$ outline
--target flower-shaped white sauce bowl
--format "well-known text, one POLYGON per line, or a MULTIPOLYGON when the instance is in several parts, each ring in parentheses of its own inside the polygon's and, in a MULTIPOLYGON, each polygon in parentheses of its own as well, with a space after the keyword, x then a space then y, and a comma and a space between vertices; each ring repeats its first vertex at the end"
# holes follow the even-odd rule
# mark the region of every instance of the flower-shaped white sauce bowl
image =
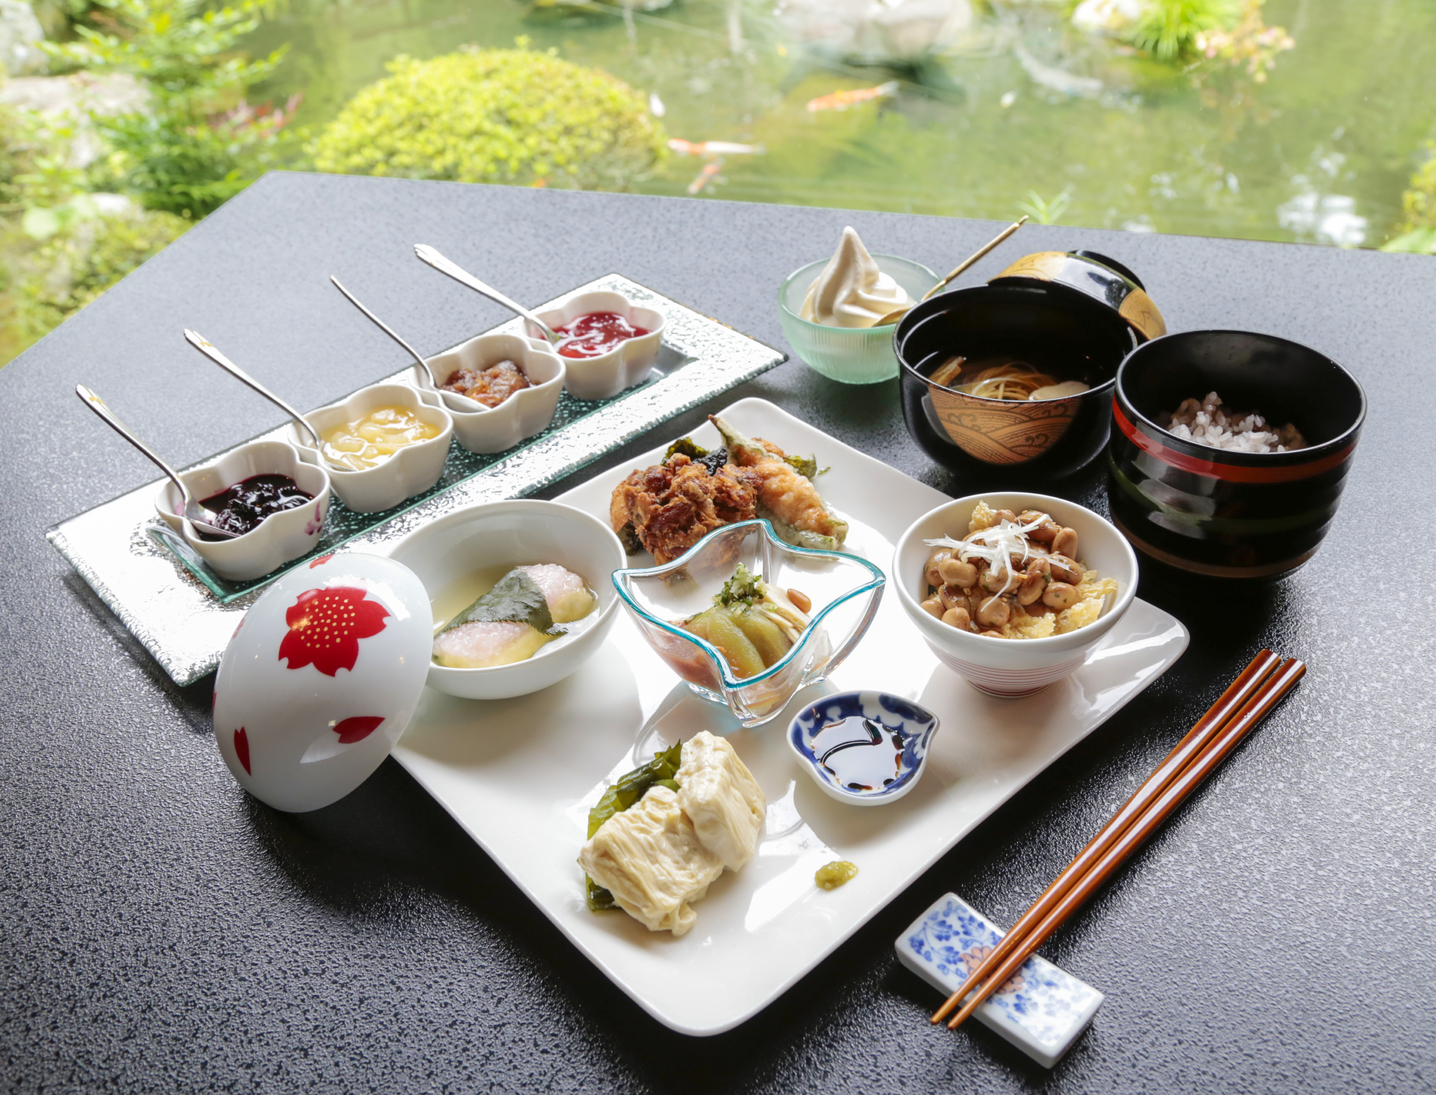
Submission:
POLYGON ((233 539, 211 540, 201 538, 180 516, 184 503, 176 486, 166 478, 154 502, 158 516, 221 577, 236 582, 262 577, 287 562, 305 555, 316 546, 329 504, 330 477, 324 469, 305 462, 294 447, 282 441, 254 441, 226 453, 212 464, 180 474, 195 498, 202 501, 257 475, 286 475, 313 498, 301 506, 270 515, 249 532, 233 539))
POLYGON ((548 687, 573 673, 599 649, 616 617, 618 598, 609 576, 627 560, 622 544, 606 523, 570 506, 542 500, 511 500, 465 507, 414 530, 395 545, 389 557, 417 574, 432 605, 435 629, 465 608, 478 593, 471 584, 476 576, 501 577, 510 567, 555 563, 579 575, 598 600, 591 613, 570 625, 566 635, 543 646, 528 660, 480 668, 456 668, 429 661, 427 683, 438 691, 469 699, 498 699, 525 695, 548 687))
POLYGON ((385 407, 397 407, 412 411, 421 422, 440 430, 435 437, 405 445, 374 466, 360 470, 349 470, 324 459, 315 448, 310 435, 291 422, 288 436, 305 461, 326 468, 334 491, 350 510, 366 513, 384 511, 434 486, 441 477, 454 429, 450 414, 436 400, 404 383, 390 382, 368 386, 340 402, 312 411, 304 417, 320 435, 385 407))
POLYGON ((806 707, 791 721, 786 738, 791 752, 826 795, 840 801, 863 806, 880 805, 896 801, 910 792, 920 779, 930 743, 940 724, 937 715, 911 700, 879 691, 854 691, 825 696, 806 707))
POLYGON ((415 385, 426 395, 439 399, 453 420, 454 434, 460 445, 472 453, 485 454, 502 452, 543 431, 552 421, 566 380, 568 363, 544 345, 535 345, 515 334, 488 334, 475 337, 452 350, 429 359, 429 365, 440 384, 445 384, 454 373, 465 367, 481 370, 505 360, 517 362, 532 386, 515 392, 492 409, 456 393, 433 388, 428 376, 416 365, 413 369, 415 385))
MULTIPOLYGON (((594 291, 575 295, 558 308, 537 313, 537 317, 556 330, 583 315, 604 312, 616 313, 636 327, 646 330, 648 334, 624 340, 614 349, 599 356, 587 358, 564 357, 567 370, 566 388, 575 398, 590 401, 610 398, 643 381, 657 360, 666 323, 663 313, 651 308, 635 304, 619 293, 610 291, 594 291)), ((537 331, 526 325, 530 340, 542 345, 548 345, 537 331)))

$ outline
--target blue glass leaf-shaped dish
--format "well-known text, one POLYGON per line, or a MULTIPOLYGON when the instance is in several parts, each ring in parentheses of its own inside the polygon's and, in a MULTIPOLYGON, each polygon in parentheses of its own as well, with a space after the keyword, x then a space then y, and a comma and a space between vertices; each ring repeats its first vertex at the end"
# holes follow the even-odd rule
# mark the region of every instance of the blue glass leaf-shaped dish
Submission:
POLYGON ((791 721, 786 741, 802 766, 826 794, 839 801, 866 806, 887 804, 903 797, 918 783, 932 738, 940 725, 937 716, 922 706, 901 697, 877 691, 853 691, 826 696, 808 706, 791 721))
POLYGON ((715 530, 679 558, 658 567, 616 570, 612 577, 622 602, 655 652, 700 696, 726 704, 744 727, 758 726, 775 718, 799 688, 820 681, 843 661, 864 635, 875 616, 885 582, 884 571, 870 562, 844 553, 793 547, 780 539, 767 519, 739 522, 715 530), (715 646, 682 628, 679 623, 706 609, 740 563, 775 587, 799 592, 810 601, 809 624, 798 641, 782 658, 759 674, 739 679, 715 646))

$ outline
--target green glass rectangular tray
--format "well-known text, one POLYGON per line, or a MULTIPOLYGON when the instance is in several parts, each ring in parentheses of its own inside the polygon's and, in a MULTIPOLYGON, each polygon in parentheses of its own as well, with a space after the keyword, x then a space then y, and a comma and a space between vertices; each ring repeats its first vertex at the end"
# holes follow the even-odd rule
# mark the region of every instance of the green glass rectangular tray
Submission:
MULTIPOLYGON (((317 548, 263 578, 234 583, 219 576, 153 513, 157 480, 47 529, 47 538, 179 685, 189 684, 214 669, 241 616, 265 586, 309 558, 343 548, 366 549, 392 543, 424 523, 466 505, 528 495, 564 477, 650 428, 787 360, 787 355, 620 275, 609 274, 537 307, 554 309, 576 293, 610 289, 663 311, 668 321, 658 362, 643 382, 608 400, 581 401, 563 392, 553 422, 546 430, 507 452, 480 456, 453 444, 438 485, 384 513, 356 513, 334 498, 317 548)), ((521 334, 521 320, 514 319, 493 330, 521 334)), ((410 375, 407 368, 385 379, 402 381, 410 375)), ((282 438, 286 426, 260 436, 282 438)))

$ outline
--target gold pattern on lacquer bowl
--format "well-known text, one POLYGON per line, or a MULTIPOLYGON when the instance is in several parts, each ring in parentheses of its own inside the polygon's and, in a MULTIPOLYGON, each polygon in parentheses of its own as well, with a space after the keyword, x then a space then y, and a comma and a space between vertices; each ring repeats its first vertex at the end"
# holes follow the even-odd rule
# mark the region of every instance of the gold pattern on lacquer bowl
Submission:
POLYGON ((929 395, 938 418, 951 441, 968 454, 988 463, 1003 465, 1027 462, 1043 454, 1061 438, 1076 417, 1077 399, 1030 401, 987 400, 955 393, 939 385, 928 383, 929 395))
POLYGON ((1148 340, 1160 337, 1168 333, 1163 317, 1150 297, 1144 290, 1137 288, 1124 298, 1118 310, 1120 315, 1134 328, 1148 340))

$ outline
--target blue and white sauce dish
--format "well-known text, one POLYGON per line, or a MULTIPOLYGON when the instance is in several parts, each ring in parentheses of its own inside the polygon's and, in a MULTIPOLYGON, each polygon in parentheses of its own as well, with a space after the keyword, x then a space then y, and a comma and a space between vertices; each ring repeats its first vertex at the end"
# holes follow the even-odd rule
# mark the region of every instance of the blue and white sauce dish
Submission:
MULTIPOLYGON (((1046 1068, 1053 1068, 1081 1034, 1086 1030, 1105 997, 1101 992, 1034 954, 1003 987, 976 1009, 972 1016, 1046 1068)), ((938 900, 896 940, 895 948, 899 961, 938 990, 944 998, 958 990, 967 977, 1003 937, 1003 931, 954 894, 948 893, 938 900)))
POLYGON ((825 696, 805 708, 790 723, 786 741, 802 766, 826 794, 839 801, 866 807, 896 802, 914 788, 921 776, 930 744, 940 724, 936 715, 912 701, 880 691, 852 691, 825 696))

